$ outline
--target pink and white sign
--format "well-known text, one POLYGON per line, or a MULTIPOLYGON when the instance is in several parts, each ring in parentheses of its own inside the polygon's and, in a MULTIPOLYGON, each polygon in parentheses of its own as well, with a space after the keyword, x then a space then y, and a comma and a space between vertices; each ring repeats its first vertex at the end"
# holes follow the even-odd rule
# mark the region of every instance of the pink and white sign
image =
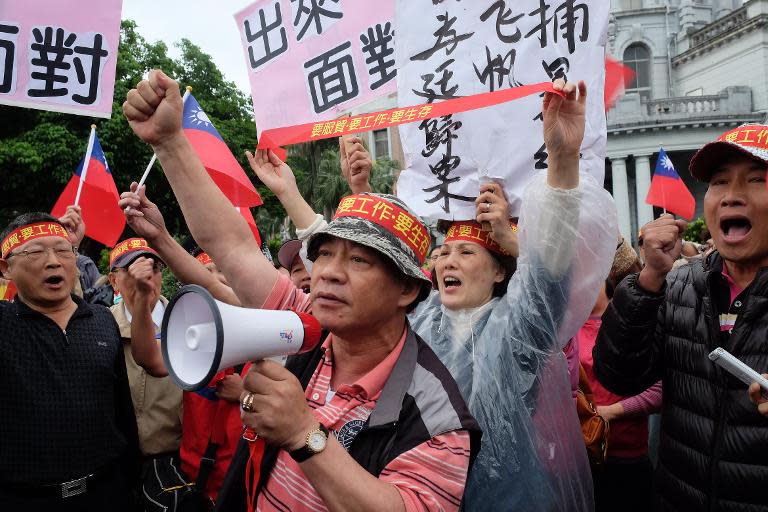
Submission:
POLYGON ((0 104, 107 118, 111 116, 118 48, 122 0, 21 0, 0 2, 0 104))
POLYGON ((306 123, 331 118, 378 97, 396 92, 396 73, 394 49, 394 0, 378 0, 373 8, 366 2, 347 0, 259 0, 235 15, 243 44, 246 63, 248 67, 256 122, 259 133, 266 129, 306 123))

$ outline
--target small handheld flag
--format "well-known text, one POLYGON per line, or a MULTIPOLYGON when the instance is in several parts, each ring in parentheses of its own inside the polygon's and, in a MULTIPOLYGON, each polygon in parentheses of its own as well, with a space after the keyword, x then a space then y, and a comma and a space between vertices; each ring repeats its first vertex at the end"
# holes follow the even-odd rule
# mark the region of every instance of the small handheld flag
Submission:
POLYGON ((12 301, 15 296, 17 291, 13 281, 4 280, 0 280, 0 301, 12 301))
POLYGON ((189 141, 213 180, 233 205, 249 207, 262 205, 262 201, 257 191, 211 121, 191 93, 184 104, 182 127, 189 141))
POLYGON ((689 220, 693 219, 696 205, 694 198, 676 171, 672 162, 662 147, 657 160, 656 167, 646 199, 646 203, 662 208, 689 220))
POLYGON ((94 128, 92 128, 85 156, 71 179, 58 199, 51 212, 54 217, 62 217, 65 213, 68 205, 80 205, 83 221, 86 227, 85 235, 109 247, 114 246, 125 227, 126 222, 124 214, 118 206, 119 195, 113 178, 94 128))
POLYGON ((631 83, 635 76, 634 70, 606 56, 605 63, 606 71, 604 93, 605 110, 608 111, 613 107, 615 103, 624 92, 626 84, 631 83))
POLYGON ((255 219, 252 213, 248 207, 240 207, 236 206, 235 208, 241 215, 246 221, 254 236, 259 246, 262 244, 261 237, 259 233, 255 219))

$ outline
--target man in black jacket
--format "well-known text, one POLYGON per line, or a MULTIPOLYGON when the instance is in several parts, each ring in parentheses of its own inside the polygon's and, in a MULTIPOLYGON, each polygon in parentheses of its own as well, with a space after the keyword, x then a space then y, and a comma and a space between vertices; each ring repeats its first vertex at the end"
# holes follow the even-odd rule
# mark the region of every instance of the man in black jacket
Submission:
POLYGON ((0 510, 79 512, 123 511, 127 509, 129 491, 136 476, 137 430, 118 327, 107 309, 89 304, 71 293, 76 279, 76 251, 62 221, 40 212, 20 215, 0 232, 0 272, 17 286, 18 294, 14 303, 0 301, 0 510))
POLYGON ((762 374, 768 369, 768 192, 765 181, 768 158, 768 126, 746 125, 723 134, 719 140, 705 146, 692 159, 690 170, 694 177, 709 184, 705 199, 705 217, 717 249, 705 259, 670 270, 680 254, 685 223, 667 214, 643 227, 646 266, 640 274, 628 277, 617 289, 603 320, 594 353, 596 375, 606 388, 621 395, 635 395, 663 378, 662 433, 656 482, 663 510, 768 511, 768 497, 764 491, 768 476, 768 420, 749 399, 744 385, 709 361, 707 355, 721 346, 762 374))

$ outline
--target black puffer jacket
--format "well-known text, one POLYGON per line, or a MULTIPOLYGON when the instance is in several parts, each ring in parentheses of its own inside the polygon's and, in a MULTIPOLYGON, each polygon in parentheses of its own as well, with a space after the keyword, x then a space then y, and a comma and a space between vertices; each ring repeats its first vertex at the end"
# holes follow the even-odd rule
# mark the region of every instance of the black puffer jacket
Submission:
MULTIPOLYGON (((663 394, 661 440, 657 473, 657 487, 664 510, 684 512, 693 511, 768 512, 768 418, 760 415, 748 398, 745 385, 721 370, 708 360, 708 353, 719 345, 719 323, 713 300, 713 285, 722 269, 722 260, 716 252, 703 260, 679 268, 669 274, 663 294, 649 294, 637 285, 637 276, 630 276, 620 284, 605 315, 593 354, 597 378, 609 391, 631 397, 663 378, 663 394)), ((725 349, 761 373, 768 372, 768 268, 758 273, 725 349)))

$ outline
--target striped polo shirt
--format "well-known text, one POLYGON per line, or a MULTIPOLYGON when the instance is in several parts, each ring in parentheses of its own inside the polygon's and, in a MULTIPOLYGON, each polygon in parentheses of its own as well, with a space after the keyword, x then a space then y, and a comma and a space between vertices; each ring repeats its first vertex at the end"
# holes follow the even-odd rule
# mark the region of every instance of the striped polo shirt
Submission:
MULTIPOLYGON (((469 468, 470 438, 466 431, 460 430, 438 435, 392 460, 378 478, 395 486, 402 498, 407 511, 451 511, 459 509, 469 468)), ((306 389, 305 395, 316 419, 329 429, 343 447, 348 449, 372 412, 405 344, 406 336, 405 332, 397 345, 381 363, 354 384, 341 386, 332 392, 330 385, 333 368, 333 336, 329 335, 322 347, 323 356, 306 389)), ((257 511, 327 511, 322 500, 304 474, 299 465, 285 451, 281 451, 267 483, 257 501, 257 511)), ((279 309, 295 308, 299 311, 310 310, 308 297, 294 287, 287 277, 281 276, 263 307, 279 309)))

